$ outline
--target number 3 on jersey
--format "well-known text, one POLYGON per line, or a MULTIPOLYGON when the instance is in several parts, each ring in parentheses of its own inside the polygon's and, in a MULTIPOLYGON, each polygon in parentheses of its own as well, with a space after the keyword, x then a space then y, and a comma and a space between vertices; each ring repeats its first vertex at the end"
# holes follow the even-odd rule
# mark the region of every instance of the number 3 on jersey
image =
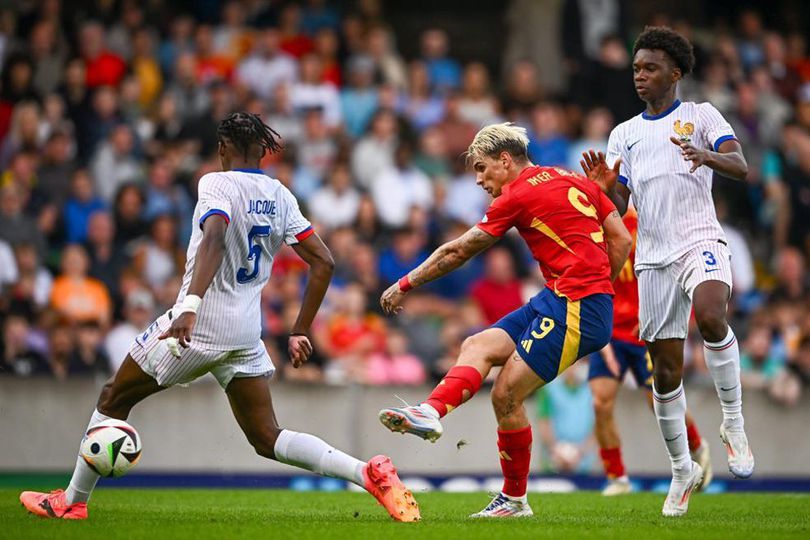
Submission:
POLYGON ((255 279, 258 275, 261 256, 263 252, 263 246, 259 243, 254 244, 255 237, 264 237, 269 236, 271 229, 271 225, 256 225, 251 228, 247 236, 247 242, 249 249, 247 260, 253 262, 253 266, 249 273, 247 268, 241 268, 237 271, 236 278, 238 283, 242 284, 247 283, 255 279))

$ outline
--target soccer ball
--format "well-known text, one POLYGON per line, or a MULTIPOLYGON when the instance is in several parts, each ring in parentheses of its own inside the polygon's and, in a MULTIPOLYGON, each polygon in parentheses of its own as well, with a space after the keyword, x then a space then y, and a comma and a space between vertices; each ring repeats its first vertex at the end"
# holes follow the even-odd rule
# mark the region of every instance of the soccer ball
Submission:
POLYGON ((141 440, 137 432, 131 425, 124 421, 115 419, 109 419, 93 426, 86 433, 81 445, 80 454, 89 467, 101 476, 108 477, 121 477, 134 467, 140 457, 142 449, 141 440))

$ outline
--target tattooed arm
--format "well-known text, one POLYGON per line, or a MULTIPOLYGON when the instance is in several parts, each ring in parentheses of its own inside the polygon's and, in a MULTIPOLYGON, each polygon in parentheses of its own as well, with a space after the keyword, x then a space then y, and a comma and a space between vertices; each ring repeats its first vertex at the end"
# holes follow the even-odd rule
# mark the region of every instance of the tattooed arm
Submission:
MULTIPOLYGON (((446 275, 461 266, 474 256, 495 243, 499 238, 487 233, 476 227, 472 227, 460 237, 444 244, 438 248, 419 266, 407 274, 407 280, 413 288, 417 287, 446 275)), ((403 291, 398 283, 394 283, 383 294, 380 301, 385 313, 394 313, 401 309, 400 305, 407 291, 403 291)))
POLYGON ((603 222, 603 226, 611 270, 611 282, 617 278, 623 267, 628 257, 632 247, 633 239, 623 222, 617 210, 613 210, 603 222))

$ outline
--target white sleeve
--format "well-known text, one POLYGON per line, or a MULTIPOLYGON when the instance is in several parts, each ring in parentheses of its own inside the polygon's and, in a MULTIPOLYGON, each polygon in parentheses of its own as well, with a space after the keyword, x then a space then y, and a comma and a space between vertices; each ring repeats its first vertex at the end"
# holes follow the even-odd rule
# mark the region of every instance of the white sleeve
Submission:
POLYGON ((727 140, 737 139, 732 127, 715 107, 709 103, 703 103, 698 106, 698 112, 697 119, 701 131, 698 142, 702 147, 711 149, 717 151, 720 145, 727 140))
POLYGON ((629 160, 627 154, 625 142, 620 127, 616 127, 611 132, 609 137, 606 155, 606 162, 609 167, 613 167, 617 158, 621 158, 619 182, 623 184, 632 190, 632 178, 629 160))
POLYGON ((201 228, 206 219, 213 215, 221 215, 229 224, 231 220, 232 204, 233 198, 230 181, 228 178, 216 173, 210 173, 203 176, 200 180, 198 187, 198 199, 197 206, 199 209, 199 225, 201 228))
POLYGON ((286 209, 284 241, 289 245, 294 245, 315 233, 309 220, 301 213, 297 199, 287 188, 282 186, 280 190, 286 209))

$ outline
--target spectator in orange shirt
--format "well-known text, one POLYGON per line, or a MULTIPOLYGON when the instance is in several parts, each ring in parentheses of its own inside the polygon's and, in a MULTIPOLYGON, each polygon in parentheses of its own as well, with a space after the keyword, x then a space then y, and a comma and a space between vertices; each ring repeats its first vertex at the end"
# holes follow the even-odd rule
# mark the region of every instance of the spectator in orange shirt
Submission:
POLYGON ((111 315, 111 301, 108 291, 100 281, 87 276, 89 265, 88 255, 80 245, 72 244, 65 247, 62 253, 61 274, 55 279, 51 294, 51 304, 58 314, 73 323, 94 322, 104 327, 109 323, 111 315))

